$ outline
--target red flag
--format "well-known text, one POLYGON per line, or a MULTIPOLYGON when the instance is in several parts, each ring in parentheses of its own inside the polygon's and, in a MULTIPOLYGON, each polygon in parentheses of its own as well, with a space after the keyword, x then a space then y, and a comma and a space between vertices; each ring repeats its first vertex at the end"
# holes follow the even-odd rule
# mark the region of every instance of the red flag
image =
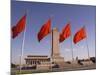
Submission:
POLYGON ((14 25, 12 28, 12 38, 13 38, 17 37, 19 33, 20 33, 25 29, 26 19, 26 15, 24 15, 18 22, 15 27, 14 25))
POLYGON ((86 39, 86 34, 85 27, 82 27, 74 36, 73 42, 76 44, 78 42, 84 39, 85 37, 86 39))
POLYGON ((50 33, 51 29, 51 20, 49 19, 41 28, 39 32, 38 33, 38 41, 40 42, 44 37, 50 33))
POLYGON ((71 30, 70 23, 68 23, 64 29, 63 28, 61 35, 60 33, 60 37, 59 41, 62 42, 71 35, 71 30))

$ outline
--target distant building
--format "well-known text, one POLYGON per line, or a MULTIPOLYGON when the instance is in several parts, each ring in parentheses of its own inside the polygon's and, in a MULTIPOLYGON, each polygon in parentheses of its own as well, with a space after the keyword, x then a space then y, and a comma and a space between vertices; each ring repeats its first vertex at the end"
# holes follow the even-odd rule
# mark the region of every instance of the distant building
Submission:
POLYGON ((29 55, 25 58, 26 64, 27 65, 38 65, 44 63, 50 62, 50 58, 47 56, 43 56, 45 55, 41 56, 43 55, 29 55))

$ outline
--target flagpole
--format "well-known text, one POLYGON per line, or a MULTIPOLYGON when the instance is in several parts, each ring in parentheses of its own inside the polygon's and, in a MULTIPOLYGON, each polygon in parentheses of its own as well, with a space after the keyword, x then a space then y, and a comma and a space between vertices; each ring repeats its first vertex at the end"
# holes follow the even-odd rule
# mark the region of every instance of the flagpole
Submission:
MULTIPOLYGON (((86 36, 86 41, 87 53, 89 61, 90 64, 90 59, 89 52, 89 48, 87 38, 87 33, 86 36)), ((86 27, 84 25, 85 31, 86 34, 86 27)))
MULTIPOLYGON (((71 40, 71 47, 72 57, 72 61, 74 61, 73 52, 72 40, 71 40)), ((72 39, 72 35, 71 34, 71 39, 72 39)))
POLYGON ((87 39, 86 37, 86 41, 87 49, 88 55, 88 59, 90 59, 89 53, 89 49, 87 39))
POLYGON ((26 28, 25 26, 24 34, 23 35, 22 46, 21 50, 20 63, 20 72, 21 74, 22 62, 24 50, 25 40, 26 28))
MULTIPOLYGON (((73 40, 72 35, 72 30, 71 33, 71 47, 72 59, 72 63, 74 61, 73 50, 73 42, 72 38, 73 40)), ((72 66, 73 68, 73 65, 72 66)))
MULTIPOLYGON (((88 59, 90 59, 89 52, 89 50, 87 38, 87 33, 86 36, 86 45, 87 47, 88 59)), ((85 31, 86 31, 86 27, 85 26, 85 31)), ((85 32, 85 33, 86 33, 86 32, 85 32)))
POLYGON ((22 41, 21 53, 20 58, 20 74, 21 72, 22 66, 22 62, 24 51, 25 40, 26 30, 26 26, 25 24, 25 28, 22 41))
POLYGON ((90 59, 89 53, 89 49, 87 40, 87 36, 86 39, 86 45, 87 47, 88 59, 90 59))
MULTIPOLYGON (((52 71, 52 49, 51 47, 51 51, 50 60, 50 65, 51 63, 50 67, 50 71, 52 71)), ((50 33, 51 33, 51 40, 52 40, 52 29, 50 33)), ((52 45, 52 41, 51 41, 51 45, 52 45)))
MULTIPOLYGON (((74 61, 73 50, 73 43, 72 38, 73 40, 72 36, 72 32, 71 35, 71 47, 72 59, 72 63, 74 61)), ((72 66, 73 68, 73 65, 72 66)))
MULTIPOLYGON (((50 61, 51 63, 50 67, 50 71, 52 71, 52 47, 51 49, 51 57, 50 61)), ((52 42, 51 40, 51 45, 53 45, 53 40, 52 39, 53 35, 52 34, 53 30, 51 28, 50 34, 51 32, 51 38, 52 42)), ((50 19, 53 19, 53 15, 52 16, 51 14, 50 19)), ((51 21, 51 25, 52 27, 52 23, 51 21)))

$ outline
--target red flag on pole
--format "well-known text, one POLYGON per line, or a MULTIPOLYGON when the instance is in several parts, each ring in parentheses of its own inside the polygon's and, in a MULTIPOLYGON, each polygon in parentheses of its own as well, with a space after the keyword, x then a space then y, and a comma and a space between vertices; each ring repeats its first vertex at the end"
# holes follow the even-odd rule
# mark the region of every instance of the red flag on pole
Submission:
POLYGON ((43 38, 49 34, 51 30, 51 19, 49 19, 41 28, 39 32, 38 33, 38 37, 37 35, 38 38, 39 43, 43 38))
POLYGON ((26 15, 24 15, 18 22, 15 27, 14 25, 12 28, 12 38, 13 38, 17 37, 19 33, 20 33, 25 29, 26 19, 26 15))
POLYGON ((74 36, 73 42, 76 44, 78 42, 84 39, 85 37, 86 39, 86 34, 85 27, 83 27, 77 32, 76 33, 74 36))
POLYGON ((68 23, 64 28, 62 31, 61 35, 60 33, 60 37, 59 41, 62 42, 71 35, 71 30, 70 23, 68 23))

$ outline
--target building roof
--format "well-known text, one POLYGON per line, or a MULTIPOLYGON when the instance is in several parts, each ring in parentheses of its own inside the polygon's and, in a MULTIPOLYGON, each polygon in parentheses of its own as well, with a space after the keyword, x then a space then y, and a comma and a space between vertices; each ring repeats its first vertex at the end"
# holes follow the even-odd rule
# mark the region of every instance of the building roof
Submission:
POLYGON ((29 55, 26 57, 47 57, 49 56, 43 55, 29 55))
POLYGON ((25 60, 32 59, 49 59, 48 56, 44 55, 28 55, 25 59, 25 60))

